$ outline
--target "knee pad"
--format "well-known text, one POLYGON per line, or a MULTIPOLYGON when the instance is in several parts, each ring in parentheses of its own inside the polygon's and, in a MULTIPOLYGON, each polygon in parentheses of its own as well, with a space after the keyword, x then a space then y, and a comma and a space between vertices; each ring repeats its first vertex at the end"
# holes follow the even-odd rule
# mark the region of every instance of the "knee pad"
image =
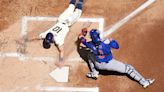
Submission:
POLYGON ((126 64, 126 66, 125 73, 129 75, 129 76, 137 81, 139 81, 144 78, 135 70, 135 69, 132 65, 126 64))
POLYGON ((135 71, 134 67, 128 64, 126 64, 126 66, 125 73, 126 73, 131 76, 134 77, 136 75, 135 72, 135 71))
POLYGON ((133 72, 131 71, 135 68, 129 64, 124 65, 126 66, 125 72, 128 73, 133 72))

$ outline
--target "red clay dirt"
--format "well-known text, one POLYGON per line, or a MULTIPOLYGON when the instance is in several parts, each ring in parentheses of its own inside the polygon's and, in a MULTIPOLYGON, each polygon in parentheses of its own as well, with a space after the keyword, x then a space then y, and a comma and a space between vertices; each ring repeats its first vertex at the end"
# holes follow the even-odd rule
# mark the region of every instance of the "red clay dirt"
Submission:
MULTIPOLYGON (((84 61, 76 62, 71 61, 66 63, 70 66, 69 83, 57 83, 52 79, 47 74, 57 67, 51 62, 37 62, 32 60, 21 62, 15 58, 6 58, 0 57, 0 92, 41 92, 35 89, 38 86, 42 86, 46 85, 51 86, 65 86, 88 87, 93 87, 97 86, 100 88, 100 92, 163 92, 164 89, 162 85, 164 85, 164 80, 162 79, 164 76, 164 66, 162 65, 164 60, 164 32, 163 34, 164 26, 164 0, 156 0, 156 2, 142 12, 136 16, 122 27, 112 34, 107 37, 110 38, 114 38, 119 42, 120 46, 120 50, 114 50, 113 54, 115 58, 125 63, 133 65, 141 74, 147 78, 156 78, 156 82, 147 89, 143 89, 139 84, 125 76, 109 75, 110 76, 102 75, 96 80, 88 79, 85 75, 88 71, 88 67, 84 61)), ((17 41, 16 41, 19 37, 20 32, 21 20, 23 16, 53 16, 57 17, 68 5, 69 0, 1 0, 0 3, 0 52, 16 52, 18 47, 17 46, 17 41)), ((84 0, 84 11, 82 17, 94 17, 92 18, 103 17, 105 20, 105 29, 107 29, 118 21, 126 16, 131 12, 144 3, 147 0, 97 0, 95 3, 95 0, 84 0)), ((48 50, 41 49, 41 41, 34 41, 28 42, 27 50, 27 54, 32 56, 42 52, 41 55, 44 56, 48 55, 57 56, 59 51, 54 47, 48 50)), ((70 43, 72 45, 65 46, 66 51, 65 53, 66 57, 76 56, 77 54, 76 45, 73 43, 76 39, 78 32, 81 27, 79 23, 76 23, 71 29, 72 32, 66 37, 70 40, 66 40, 66 44, 70 43), (70 42, 71 38, 73 41, 70 42)), ((29 29, 30 31, 28 37, 31 38, 37 36, 38 32, 46 30, 46 29, 53 24, 49 22, 40 23, 30 22, 29 25, 29 29), (33 23, 36 26, 32 26, 33 23)))

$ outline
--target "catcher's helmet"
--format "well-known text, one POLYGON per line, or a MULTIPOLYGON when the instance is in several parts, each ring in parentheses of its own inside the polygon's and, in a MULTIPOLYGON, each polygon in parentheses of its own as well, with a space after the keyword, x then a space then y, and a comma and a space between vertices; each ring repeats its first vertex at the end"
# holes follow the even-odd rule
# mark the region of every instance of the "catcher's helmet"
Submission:
POLYGON ((100 42, 100 35, 98 31, 96 30, 98 29, 92 29, 90 32, 90 36, 92 40, 92 42, 96 44, 100 42))
POLYGON ((45 49, 49 49, 51 47, 51 43, 53 43, 53 34, 52 33, 48 33, 43 41, 43 46, 45 49))

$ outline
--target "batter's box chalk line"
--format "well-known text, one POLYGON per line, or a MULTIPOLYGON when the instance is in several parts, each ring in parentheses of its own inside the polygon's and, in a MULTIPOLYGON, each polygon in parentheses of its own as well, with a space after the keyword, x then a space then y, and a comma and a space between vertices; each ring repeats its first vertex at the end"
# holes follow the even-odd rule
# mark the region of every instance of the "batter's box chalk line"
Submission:
POLYGON ((97 87, 64 87, 50 86, 38 86, 37 85, 36 90, 38 90, 46 92, 57 92, 55 91, 59 92, 57 91, 61 92, 59 91, 66 92, 99 92, 99 88, 97 87))
POLYGON ((129 14, 129 15, 117 22, 112 26, 110 27, 112 28, 110 28, 106 31, 103 33, 104 38, 105 37, 111 34, 117 30, 128 22, 138 14, 140 13, 152 4, 157 0, 147 0, 145 3, 140 6, 135 10, 129 14))

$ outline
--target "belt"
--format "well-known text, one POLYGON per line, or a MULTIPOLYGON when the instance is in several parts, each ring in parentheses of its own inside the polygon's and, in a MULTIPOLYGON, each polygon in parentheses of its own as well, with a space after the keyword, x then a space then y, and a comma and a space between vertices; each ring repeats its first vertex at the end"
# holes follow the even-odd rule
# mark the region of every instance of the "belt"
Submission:
POLYGON ((96 61, 99 63, 109 63, 109 61, 104 62, 100 62, 96 61))

